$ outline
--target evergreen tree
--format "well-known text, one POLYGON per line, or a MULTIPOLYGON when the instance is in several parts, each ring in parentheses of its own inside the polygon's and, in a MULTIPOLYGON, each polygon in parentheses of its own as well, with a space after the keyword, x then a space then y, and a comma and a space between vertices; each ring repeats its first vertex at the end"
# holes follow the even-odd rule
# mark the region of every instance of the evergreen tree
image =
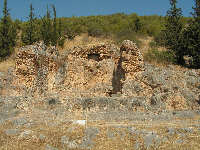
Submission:
POLYGON ((41 37, 44 42, 47 46, 51 44, 52 34, 52 30, 51 17, 50 12, 48 8, 48 7, 47 5, 47 10, 46 14, 42 19, 41 33, 41 37))
POLYGON ((4 0, 3 16, 1 20, 0 33, 0 58, 3 58, 10 55, 13 52, 15 44, 16 44, 16 36, 17 38, 16 28, 10 17, 9 11, 7 7, 7 0, 4 0))
POLYGON ((170 3, 171 7, 167 12, 166 19, 165 28, 162 32, 161 34, 165 37, 163 37, 164 41, 164 44, 168 50, 170 50, 175 54, 176 60, 178 64, 184 64, 184 58, 183 60, 184 51, 182 51, 180 43, 181 43, 181 34, 183 27, 182 20, 181 22, 182 17, 182 13, 181 8, 177 8, 176 6, 177 4, 177 0, 170 0, 170 3))
POLYGON ((58 37, 57 26, 57 22, 56 9, 54 5, 52 5, 53 13, 54 14, 53 25, 52 37, 51 42, 53 46, 56 46, 58 41, 58 37))
POLYGON ((186 51, 186 54, 192 57, 193 61, 191 63, 192 67, 196 68, 200 68, 200 0, 195 0, 195 4, 193 16, 194 17, 193 19, 187 28, 184 30, 183 35, 183 46, 186 51))
POLYGON ((195 7, 193 7, 194 11, 194 13, 192 13, 195 19, 200 19, 200 0, 195 0, 195 7))
POLYGON ((25 44, 30 45, 37 41, 38 41, 38 33, 36 27, 35 19, 34 14, 34 9, 31 3, 30 8, 30 13, 28 19, 29 19, 23 31, 22 32, 22 42, 25 44))
POLYGON ((141 29, 142 28, 142 24, 138 16, 135 21, 135 32, 139 32, 141 29))

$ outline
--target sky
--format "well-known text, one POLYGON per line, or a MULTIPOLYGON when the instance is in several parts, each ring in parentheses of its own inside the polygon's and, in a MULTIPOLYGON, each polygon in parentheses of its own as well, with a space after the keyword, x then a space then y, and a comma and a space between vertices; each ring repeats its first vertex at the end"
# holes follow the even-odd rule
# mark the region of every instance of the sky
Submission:
MULTIPOLYGON (((160 15, 164 16, 169 8, 170 7, 169 2, 169 0, 7 0, 8 2, 8 8, 10 9, 10 13, 13 19, 26 20, 27 17, 29 13, 29 7, 31 3, 32 3, 35 10, 35 13, 37 17, 43 16, 46 10, 47 5, 51 6, 53 3, 56 7, 58 17, 84 16, 97 15, 104 15, 116 13, 125 13, 127 14, 136 13, 141 16, 146 15, 160 15)), ((178 7, 182 8, 183 14, 185 16, 191 16, 190 14, 192 11, 192 7, 194 4, 194 0, 178 0, 178 7)), ((2 13, 3 0, 0 0, 0 15, 1 17, 2 13)))

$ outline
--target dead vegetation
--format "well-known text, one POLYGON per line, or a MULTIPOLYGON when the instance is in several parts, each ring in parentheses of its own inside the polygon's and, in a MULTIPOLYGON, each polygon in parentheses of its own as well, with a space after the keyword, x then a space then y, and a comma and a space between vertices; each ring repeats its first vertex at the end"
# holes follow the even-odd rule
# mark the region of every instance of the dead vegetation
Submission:
MULTIPOLYGON (((193 131, 192 133, 188 133, 184 129, 184 125, 178 119, 176 123, 164 122, 160 124, 157 122, 141 122, 135 123, 128 122, 111 124, 103 121, 99 122, 88 122, 87 128, 98 129, 98 133, 94 134, 92 139, 93 143, 94 143, 92 147, 80 147, 66 148, 67 141, 65 141, 66 137, 68 141, 75 141, 76 145, 80 145, 83 141, 85 134, 86 127, 84 126, 76 125, 71 122, 65 123, 60 124, 55 126, 51 126, 44 123, 44 124, 35 125, 30 128, 28 127, 23 127, 19 128, 20 132, 16 135, 6 135, 5 131, 13 128, 12 123, 7 123, 0 127, 0 150, 22 150, 47 149, 48 145, 56 148, 60 150, 70 149, 77 150, 89 149, 98 150, 122 150, 120 149, 132 150, 139 146, 139 149, 147 149, 152 150, 157 149, 166 150, 187 149, 196 150, 200 149, 200 140, 199 133, 198 129, 192 127, 193 131), (144 139, 152 134, 156 137, 148 147, 146 146, 148 145, 144 139), (181 133, 185 138, 180 138, 179 134, 173 133, 168 133, 170 128, 172 128, 177 132, 181 133), (131 134, 130 129, 133 129, 139 132, 132 133, 131 134), (145 132, 145 134, 137 134, 140 132, 138 131, 145 132), (157 141, 155 139, 161 139, 157 141), (145 136, 143 135, 148 134, 145 136)), ((186 123, 192 124, 195 120, 185 120, 185 124, 186 123)))

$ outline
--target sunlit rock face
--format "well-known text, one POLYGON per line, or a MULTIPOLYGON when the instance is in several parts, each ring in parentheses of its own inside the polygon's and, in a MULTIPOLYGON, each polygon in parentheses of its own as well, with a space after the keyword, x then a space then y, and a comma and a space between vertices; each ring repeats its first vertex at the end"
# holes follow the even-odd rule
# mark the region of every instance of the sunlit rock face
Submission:
POLYGON ((59 56, 58 50, 54 47, 46 47, 43 43, 39 43, 34 45, 27 46, 20 48, 17 54, 16 59, 16 66, 15 71, 16 79, 13 83, 18 86, 18 90, 22 89, 26 89, 30 93, 35 93, 42 94, 53 91, 59 91, 59 88, 66 91, 66 95, 68 93, 75 96, 77 95, 82 96, 110 96, 111 94, 122 93, 123 81, 129 78, 134 78, 135 73, 139 72, 143 70, 143 58, 137 46, 132 42, 127 40, 122 43, 121 49, 114 44, 106 43, 102 43, 93 45, 79 46, 75 47, 69 51, 63 56, 59 56))
POLYGON ((20 48, 16 56, 15 77, 17 78, 13 81, 15 85, 27 90, 31 93, 33 93, 37 92, 38 94, 42 94, 49 90, 53 90, 52 89, 55 83, 55 77, 57 73, 59 67, 58 60, 58 52, 56 48, 54 47, 47 47, 42 43, 38 43, 34 45, 31 45, 20 48))
POLYGON ((126 74, 126 76, 132 76, 136 73, 142 71, 144 71, 144 64, 143 57, 141 53, 136 44, 129 40, 126 40, 122 42, 122 45, 120 49, 122 62, 122 67, 124 70, 126 74))

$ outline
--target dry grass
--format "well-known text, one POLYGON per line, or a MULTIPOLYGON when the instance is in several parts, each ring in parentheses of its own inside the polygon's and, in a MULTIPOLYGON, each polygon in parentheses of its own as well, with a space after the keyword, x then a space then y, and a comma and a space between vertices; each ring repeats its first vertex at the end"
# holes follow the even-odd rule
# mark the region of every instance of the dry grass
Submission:
POLYGON ((150 47, 149 43, 153 41, 153 38, 151 37, 144 37, 146 38, 142 38, 138 39, 141 41, 141 48, 140 49, 142 53, 144 53, 150 49, 150 47))
POLYGON ((0 62, 0 72, 6 72, 10 67, 14 67, 15 65, 15 60, 12 58, 8 58, 7 60, 0 62))
POLYGON ((59 149, 63 149, 63 145, 61 142, 61 136, 65 136, 69 137, 69 140, 75 140, 80 139, 85 135, 83 134, 84 128, 81 126, 75 126, 72 128, 74 128, 73 132, 69 132, 68 129, 72 127, 71 123, 59 124, 59 126, 51 126, 44 123, 45 124, 36 125, 32 126, 31 129, 27 127, 23 127, 19 129, 22 132, 28 130, 34 131, 32 133, 28 135, 23 137, 19 135, 17 136, 8 136, 5 134, 5 130, 8 129, 13 129, 13 127, 11 123, 7 123, 2 127, 0 127, 0 150, 33 150, 38 149, 36 150, 41 150, 45 149, 46 145, 50 145, 59 149), (42 139, 39 138, 40 135, 45 135, 46 138, 42 139))
POLYGON ((15 67, 15 56, 18 48, 15 48, 14 53, 9 57, 5 60, 1 61, 0 62, 0 72, 7 72, 10 67, 15 67))
MULTIPOLYGON (((181 138, 177 135, 179 134, 169 135, 167 130, 170 126, 179 131, 179 129, 185 127, 179 121, 172 123, 167 122, 159 124, 158 122, 148 123, 143 122, 133 123, 124 122, 119 124, 117 123, 111 125, 103 121, 98 122, 90 122, 87 127, 94 127, 99 129, 99 133, 97 135, 93 140, 94 141, 93 150, 133 150, 136 143, 137 142, 141 143, 142 149, 146 150, 144 143, 143 134, 139 135, 130 133, 125 127, 130 127, 132 126, 138 130, 144 130, 149 132, 153 131, 162 138, 164 137, 168 140, 166 141, 161 140, 161 143, 159 145, 155 143, 148 149, 153 150, 157 149, 166 150, 177 150, 181 149, 200 150, 200 140, 199 131, 195 128, 193 133, 185 133, 185 137, 183 138, 184 142, 180 144, 175 142, 181 138), (108 131, 113 132, 113 137, 108 137, 108 131)), ((7 136, 4 131, 7 129, 12 129, 13 127, 12 123, 8 123, 1 127, 0 128, 0 150, 34 150, 36 149, 41 150, 45 149, 46 145, 50 145, 59 149, 62 150, 66 149, 61 142, 61 137, 65 136, 69 137, 69 140, 75 140, 79 145, 84 137, 85 126, 80 126, 76 125, 71 122, 66 123, 62 123, 56 126, 52 126, 44 123, 45 124, 34 125, 30 127, 26 127, 18 128, 22 131, 27 130, 32 130, 34 134, 31 134, 24 138, 20 138, 20 136, 7 136), (47 136, 45 139, 39 139, 40 134, 47 136)), ((184 120, 187 122, 192 122, 189 120, 184 120)), ((184 133, 185 132, 181 131, 180 132, 184 133)))

